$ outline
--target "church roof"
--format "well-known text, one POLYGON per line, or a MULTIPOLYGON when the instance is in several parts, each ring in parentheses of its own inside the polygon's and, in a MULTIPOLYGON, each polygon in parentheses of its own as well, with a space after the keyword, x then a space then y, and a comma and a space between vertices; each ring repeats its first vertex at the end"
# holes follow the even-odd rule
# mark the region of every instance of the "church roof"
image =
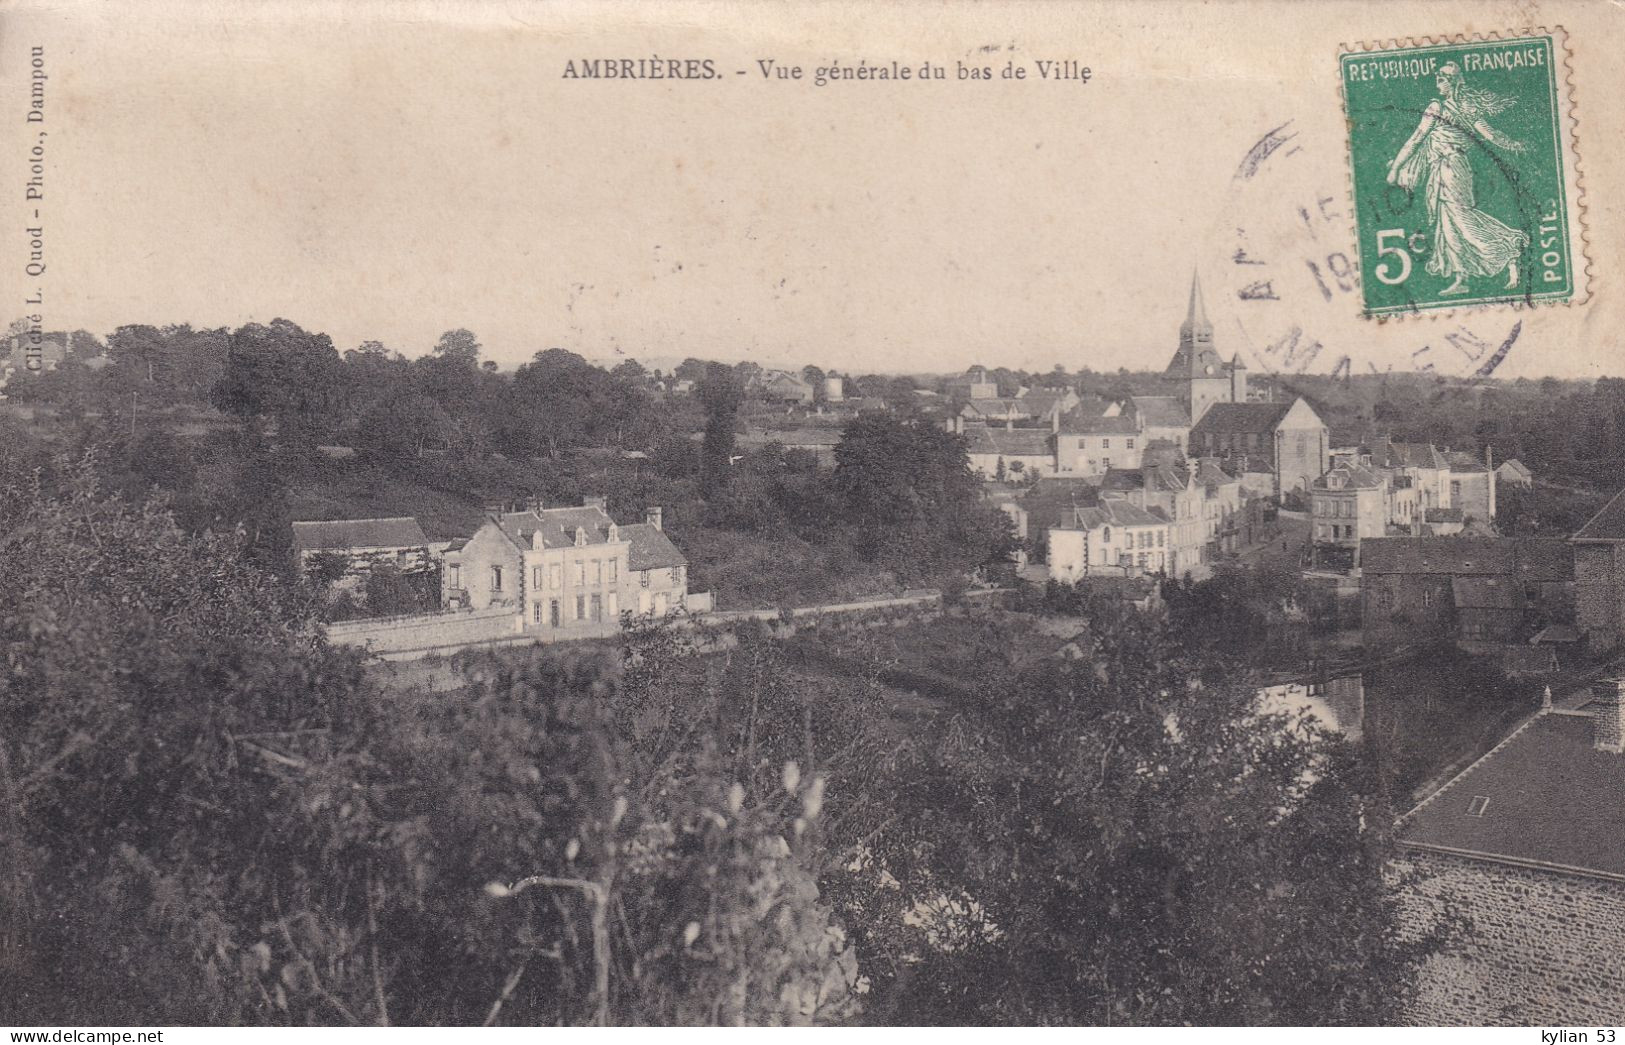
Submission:
POLYGON ((1192 435, 1201 433, 1232 434, 1271 433, 1291 408, 1292 403, 1272 402, 1220 403, 1210 405, 1192 429, 1192 435))

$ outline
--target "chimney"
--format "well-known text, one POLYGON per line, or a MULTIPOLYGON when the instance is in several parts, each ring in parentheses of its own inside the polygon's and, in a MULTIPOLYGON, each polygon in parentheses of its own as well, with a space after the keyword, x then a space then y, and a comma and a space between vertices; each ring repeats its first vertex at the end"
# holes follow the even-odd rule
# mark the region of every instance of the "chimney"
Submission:
POLYGON ((645 519, 646 523, 657 530, 663 530, 663 509, 658 506, 646 508, 645 519))
POLYGON ((1625 752, 1625 679, 1603 680, 1593 687, 1593 746, 1596 750, 1617 753, 1625 752))
POLYGON ((1485 458, 1487 470, 1494 472, 1493 455, 1493 447, 1486 443, 1485 452, 1485 458))
POLYGON ((1061 410, 1058 403, 1051 413, 1051 426, 1052 434, 1059 434, 1060 430, 1060 420, 1061 410))

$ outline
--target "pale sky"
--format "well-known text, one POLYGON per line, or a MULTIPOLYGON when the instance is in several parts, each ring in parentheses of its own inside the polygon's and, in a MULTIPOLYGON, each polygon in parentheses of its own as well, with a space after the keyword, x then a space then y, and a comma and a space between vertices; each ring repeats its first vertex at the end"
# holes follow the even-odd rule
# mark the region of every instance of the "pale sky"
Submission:
POLYGON ((1516 314, 1504 309, 1381 324, 1357 318, 1354 296, 1324 302, 1302 262, 1352 245, 1337 68, 1338 43, 1435 32, 1509 29, 1531 20, 1531 4, 1178 3, 1005 5, 126 4, 13 0, 0 15, 0 96, 26 100, 31 46, 45 47, 46 122, 25 124, 26 103, 5 105, 0 170, 4 320, 40 285, 45 327, 106 331, 129 322, 230 326, 282 316, 331 335, 341 351, 370 338, 417 356, 447 327, 468 326, 505 368, 553 345, 594 357, 707 357, 867 371, 947 371, 970 365, 1161 368, 1173 350, 1193 270, 1201 272, 1220 350, 1260 365, 1295 326, 1324 349, 1309 366, 1403 367, 1423 348, 1449 373, 1470 370, 1471 345, 1499 344, 1522 320, 1504 375, 1622 373, 1621 193, 1625 191, 1625 64, 1618 49, 1625 9, 1604 3, 1542 4, 1539 17, 1569 28, 1594 267, 1588 304, 1516 314), (766 82, 759 58, 812 68, 835 61, 946 65, 947 82, 766 82), (569 59, 711 58, 720 81, 565 80, 569 59), (1283 300, 1256 308, 1239 301, 1233 254, 1244 238, 1252 256, 1272 255, 1283 300), (1241 182, 1236 168, 1262 134, 1284 124, 1297 136, 1264 178, 1241 182), (46 128, 46 200, 22 202, 26 151, 46 128), (23 275, 32 207, 40 205, 48 270, 39 281, 23 275), (1089 84, 1036 80, 1037 59, 1073 60, 1093 70, 1089 84), (1292 200, 1319 201, 1337 216, 1312 234, 1294 224, 1292 200), (993 82, 956 80, 955 60, 994 68, 993 82), (997 78, 1012 57, 1029 70, 1025 82, 997 78))

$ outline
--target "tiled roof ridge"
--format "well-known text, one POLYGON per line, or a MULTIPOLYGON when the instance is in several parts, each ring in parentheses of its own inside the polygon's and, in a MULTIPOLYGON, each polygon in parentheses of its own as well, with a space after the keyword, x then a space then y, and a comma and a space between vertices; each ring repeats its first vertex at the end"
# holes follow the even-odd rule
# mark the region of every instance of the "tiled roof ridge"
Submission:
POLYGON ((1396 820, 1396 828, 1404 825, 1437 799, 1469 776, 1482 765, 1500 752, 1521 735, 1533 724, 1543 718, 1551 709, 1541 708, 1529 716, 1513 731, 1481 756, 1396 820))

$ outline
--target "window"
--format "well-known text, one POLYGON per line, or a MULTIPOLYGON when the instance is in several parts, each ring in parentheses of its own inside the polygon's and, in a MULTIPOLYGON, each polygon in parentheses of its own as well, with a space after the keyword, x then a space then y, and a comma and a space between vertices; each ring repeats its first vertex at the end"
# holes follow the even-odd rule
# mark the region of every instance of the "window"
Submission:
POLYGON ((674 577, 677 584, 682 585, 685 581, 686 567, 680 565, 674 569, 674 577))
POLYGON ((1135 440, 1132 438, 1128 438, 1126 441, 1126 448, 1131 450, 1135 448, 1135 440))
POLYGON ((549 567, 549 588, 556 590, 562 587, 562 566, 559 564, 554 564, 549 567))
POLYGON ((540 624, 543 620, 543 605, 539 602, 533 603, 533 622, 540 624))
POLYGON ((604 579, 603 564, 602 560, 593 560, 594 583, 601 585, 604 579))
POLYGON ((670 571, 670 579, 672 584, 676 585, 679 581, 680 568, 674 566, 670 571))
POLYGON ((618 559, 612 559, 609 562, 609 580, 611 584, 618 583, 618 559))
POLYGON ((1461 485, 1460 481, 1452 481, 1450 485, 1452 497, 1454 499, 1459 499, 1461 495, 1461 485))
POLYGON ((1102 449, 1110 449, 1110 439, 1102 439, 1102 449))
POLYGON ((1484 817, 1489 801, 1489 796, 1475 795, 1470 801, 1466 815, 1476 817, 1484 817))
POLYGON ((559 599, 555 598, 550 601, 549 618, 551 626, 556 627, 560 626, 561 620, 561 608, 559 599))
POLYGON ((1156 544, 1159 548, 1164 547, 1165 535, 1165 531, 1158 530, 1156 534, 1156 544))
POLYGON ((575 619, 579 621, 585 618, 585 595, 578 594, 575 599, 575 619))
POLYGON ((491 568, 491 582, 490 587, 493 592, 501 591, 503 587, 503 568, 499 565, 493 565, 491 568))
POLYGON ((648 588, 650 584, 650 571, 644 570, 646 571, 640 571, 640 582, 642 587, 648 588))
POLYGON ((453 589, 461 588, 461 571, 460 564, 452 563, 449 567, 449 587, 453 589))
POLYGON ((584 560, 576 560, 575 565, 575 582, 577 586, 584 586, 586 582, 586 564, 584 560))
POLYGON ((1112 538, 1110 525, 1103 528, 1103 543, 1111 543, 1112 538))
POLYGON ((533 586, 539 590, 543 587, 544 573, 543 567, 538 565, 533 568, 533 586))
POLYGON ((1149 557, 1147 553, 1142 552, 1137 555, 1137 567, 1143 571, 1148 567, 1148 561, 1149 557))
POLYGON ((602 598, 600 594, 594 593, 591 597, 591 621, 598 622, 602 620, 603 613, 602 598))

